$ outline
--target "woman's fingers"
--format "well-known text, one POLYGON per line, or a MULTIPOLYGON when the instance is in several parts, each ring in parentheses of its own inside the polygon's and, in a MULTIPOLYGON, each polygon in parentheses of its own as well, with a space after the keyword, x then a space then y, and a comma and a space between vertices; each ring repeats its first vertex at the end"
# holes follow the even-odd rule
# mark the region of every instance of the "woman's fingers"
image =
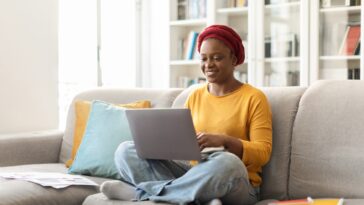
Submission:
POLYGON ((197 135, 197 140, 201 151, 203 149, 206 147, 208 147, 208 138, 204 133, 200 133, 197 135))

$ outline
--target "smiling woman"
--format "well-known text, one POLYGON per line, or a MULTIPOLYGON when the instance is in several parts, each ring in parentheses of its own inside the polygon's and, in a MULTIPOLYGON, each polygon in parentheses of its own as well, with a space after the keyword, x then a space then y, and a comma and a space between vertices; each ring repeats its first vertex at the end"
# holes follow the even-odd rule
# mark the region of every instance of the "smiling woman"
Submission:
POLYGON ((259 187, 262 181, 260 177, 262 166, 267 163, 270 157, 272 145, 272 118, 269 104, 263 92, 248 84, 244 84, 234 78, 233 72, 236 66, 244 62, 244 48, 241 40, 234 30, 226 26, 214 25, 204 29, 198 38, 198 50, 201 55, 201 70, 207 78, 208 83, 201 85, 190 94, 184 105, 191 111, 194 126, 197 133, 196 137, 201 151, 205 148, 224 148, 224 150, 209 153, 207 159, 201 162, 184 163, 179 161, 167 160, 155 160, 143 159, 138 156, 133 142, 125 142, 120 144, 115 154, 115 162, 122 180, 133 186, 128 188, 128 192, 107 192, 118 184, 105 182, 100 189, 111 199, 132 200, 148 200, 182 204, 196 203, 201 204, 207 203, 215 198, 219 198, 225 204, 254 204, 258 199, 259 187))

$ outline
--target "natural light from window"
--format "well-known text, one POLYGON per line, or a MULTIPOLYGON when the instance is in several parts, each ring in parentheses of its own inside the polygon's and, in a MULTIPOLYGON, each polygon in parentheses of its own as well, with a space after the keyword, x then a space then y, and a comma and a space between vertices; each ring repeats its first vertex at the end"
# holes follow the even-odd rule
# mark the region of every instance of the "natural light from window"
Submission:
POLYGON ((64 129, 66 120, 67 110, 71 101, 76 94, 84 90, 96 87, 98 86, 98 54, 98 45, 101 49, 100 56, 100 65, 102 73, 101 81, 103 86, 135 87, 136 83, 136 66, 135 29, 136 25, 135 18, 135 0, 122 1, 118 0, 63 0, 59 2, 59 107, 60 123, 59 128, 64 129))

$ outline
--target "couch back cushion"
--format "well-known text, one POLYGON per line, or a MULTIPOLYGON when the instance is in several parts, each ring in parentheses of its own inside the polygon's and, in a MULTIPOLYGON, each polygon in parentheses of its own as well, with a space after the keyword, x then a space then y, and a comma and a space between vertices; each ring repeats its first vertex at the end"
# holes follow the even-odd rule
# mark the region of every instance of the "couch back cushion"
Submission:
POLYGON ((347 80, 339 81, 328 80, 326 81, 320 81, 311 86, 302 96, 293 129, 290 173, 289 184, 289 196, 292 198, 299 198, 308 196, 317 197, 331 197, 364 198, 364 188, 363 190, 364 178, 362 172, 364 169, 364 154, 363 150, 364 144, 364 81, 352 81, 347 80))
POLYGON ((99 88, 97 89, 89 90, 81 93, 76 96, 73 100, 69 108, 65 132, 63 139, 60 156, 60 162, 65 162, 70 159, 73 142, 74 131, 75 123, 75 111, 74 107, 75 101, 82 100, 92 101, 93 100, 99 100, 111 103, 118 104, 124 104, 141 100, 147 100, 151 101, 152 107, 157 108, 163 107, 161 108, 171 107, 172 104, 177 95, 183 90, 181 89, 157 89, 135 88, 128 89, 104 88, 99 88))
POLYGON ((175 99, 172 105, 173 108, 183 108, 186 101, 188 97, 191 93, 193 91, 202 85, 198 84, 195 84, 188 87, 188 88, 183 90, 175 99))
POLYGON ((267 97, 270 104, 272 113, 273 139, 273 147, 270 161, 263 167, 261 191, 260 195, 261 199, 284 199, 288 197, 288 193, 287 189, 288 185, 289 160, 290 154, 290 144, 291 140, 293 123, 297 112, 300 99, 306 88, 302 87, 271 87, 267 88, 261 88, 267 97))

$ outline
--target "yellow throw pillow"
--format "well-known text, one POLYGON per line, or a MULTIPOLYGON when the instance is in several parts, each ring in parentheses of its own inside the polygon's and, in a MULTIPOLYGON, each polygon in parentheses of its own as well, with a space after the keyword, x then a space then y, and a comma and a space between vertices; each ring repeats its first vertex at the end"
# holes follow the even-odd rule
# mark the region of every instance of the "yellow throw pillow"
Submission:
MULTIPOLYGON (((73 141, 73 145, 71 154, 71 158, 65 163, 66 167, 70 167, 72 164, 77 152, 80 145, 86 128, 87 122, 89 115, 91 106, 91 102, 89 101, 76 101, 75 104, 75 124, 73 141)), ((143 101, 137 101, 132 103, 124 104, 118 104, 117 106, 123 107, 126 108, 150 108, 151 106, 151 102, 146 100, 141 100, 143 101)))

